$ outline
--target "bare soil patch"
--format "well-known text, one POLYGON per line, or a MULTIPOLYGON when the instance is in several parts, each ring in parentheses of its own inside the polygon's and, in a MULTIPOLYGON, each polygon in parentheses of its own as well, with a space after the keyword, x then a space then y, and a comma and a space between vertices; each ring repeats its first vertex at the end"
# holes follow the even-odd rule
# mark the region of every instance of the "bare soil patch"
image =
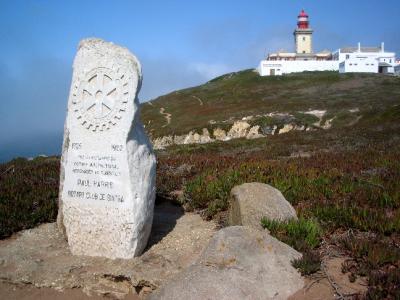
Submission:
POLYGON ((365 278, 359 278, 354 282, 350 282, 348 273, 342 273, 342 263, 348 258, 344 257, 334 257, 326 260, 325 263, 325 269, 321 272, 316 273, 312 276, 306 278, 304 288, 293 295, 288 299, 293 300, 318 300, 322 299, 329 300, 341 299, 345 297, 349 297, 365 293, 367 289, 367 284, 365 278))
POLYGON ((3 283, 0 292, 10 297, 0 297, 2 299, 42 299, 52 299, 53 292, 62 291, 64 294, 53 294, 61 297, 66 294, 67 299, 91 299, 78 297, 91 296, 106 296, 110 298, 125 299, 129 294, 143 297, 196 260, 202 250, 208 243, 215 230, 215 223, 203 221, 199 215, 192 213, 183 213, 182 208, 167 202, 156 205, 154 223, 149 245, 144 254, 137 258, 126 260, 112 260, 96 257, 74 256, 70 253, 67 243, 59 232, 55 223, 44 224, 36 228, 23 231, 8 239, 0 241, 0 279, 3 283), (30 295, 38 296, 35 298, 23 298, 18 295, 30 295))

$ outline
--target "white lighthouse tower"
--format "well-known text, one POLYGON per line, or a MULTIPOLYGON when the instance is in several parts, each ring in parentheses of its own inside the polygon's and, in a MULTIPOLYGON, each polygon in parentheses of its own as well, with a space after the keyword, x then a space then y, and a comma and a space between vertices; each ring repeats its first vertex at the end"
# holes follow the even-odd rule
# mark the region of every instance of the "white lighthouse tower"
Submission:
POLYGON ((313 53, 312 44, 312 35, 313 31, 309 26, 309 17, 307 13, 303 10, 302 10, 298 17, 297 27, 294 32, 296 49, 296 54, 311 54, 313 53))

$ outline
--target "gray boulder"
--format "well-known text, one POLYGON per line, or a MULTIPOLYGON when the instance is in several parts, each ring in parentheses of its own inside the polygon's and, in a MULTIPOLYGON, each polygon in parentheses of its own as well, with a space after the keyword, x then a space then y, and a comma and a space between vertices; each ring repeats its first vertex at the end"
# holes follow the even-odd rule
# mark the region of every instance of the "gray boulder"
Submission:
POLYGON ((286 299, 304 286, 303 278, 291 264, 292 260, 301 257, 300 253, 274 238, 267 233, 243 226, 234 226, 222 229, 216 233, 196 263, 191 266, 178 275, 149 297, 151 299, 198 300, 209 299, 227 300, 244 299, 286 299))
POLYGON ((230 225, 240 225, 247 226, 258 229, 262 229, 261 224, 261 218, 265 217, 271 220, 275 220, 286 221, 292 219, 297 219, 296 211, 284 197, 280 191, 267 184, 253 182, 255 183, 246 183, 235 187, 231 190, 231 194, 228 221, 230 225))

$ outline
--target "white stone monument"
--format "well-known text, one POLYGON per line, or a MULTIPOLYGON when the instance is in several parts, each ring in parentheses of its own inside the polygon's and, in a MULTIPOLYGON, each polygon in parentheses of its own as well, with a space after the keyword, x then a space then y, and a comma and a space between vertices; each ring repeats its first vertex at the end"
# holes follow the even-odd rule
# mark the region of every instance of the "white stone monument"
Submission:
POLYGON ((65 233, 72 253, 76 255, 101 256, 111 258, 130 258, 140 255, 146 245, 152 225, 155 195, 155 157, 140 120, 139 111, 140 107, 137 96, 141 83, 141 66, 136 57, 130 53, 128 49, 97 39, 88 39, 81 41, 73 66, 73 74, 64 133, 63 153, 62 151, 58 225, 65 233))

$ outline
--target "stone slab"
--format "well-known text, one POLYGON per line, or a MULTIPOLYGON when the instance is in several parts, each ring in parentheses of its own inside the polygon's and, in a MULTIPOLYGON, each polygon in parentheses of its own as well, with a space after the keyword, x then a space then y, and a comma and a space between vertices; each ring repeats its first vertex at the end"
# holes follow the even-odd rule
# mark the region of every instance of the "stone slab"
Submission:
POLYGON ((149 297, 153 300, 165 300, 169 299, 180 300, 200 300, 207 299, 211 300, 274 299, 286 299, 304 286, 304 281, 300 274, 291 264, 292 260, 301 257, 300 253, 274 238, 267 233, 243 226, 233 226, 222 229, 216 233, 197 261, 191 266, 166 283, 158 290, 149 297))
POLYGON ((263 230, 261 223, 262 216, 270 220, 285 221, 292 219, 297 219, 296 211, 284 197, 280 191, 270 185, 261 183, 254 182, 252 183, 246 183, 236 186, 231 190, 229 211, 228 214, 228 221, 230 225, 239 225, 248 226, 257 229, 263 230))
POLYGON ((73 254, 78 255, 99 256, 111 258, 130 258, 141 254, 147 243, 152 224, 155 194, 155 157, 140 120, 139 111, 140 106, 137 96, 141 83, 141 66, 136 57, 127 49, 99 39, 86 39, 81 42, 73 64, 73 73, 64 132, 64 139, 61 163, 61 171, 58 224, 65 234, 73 254))

